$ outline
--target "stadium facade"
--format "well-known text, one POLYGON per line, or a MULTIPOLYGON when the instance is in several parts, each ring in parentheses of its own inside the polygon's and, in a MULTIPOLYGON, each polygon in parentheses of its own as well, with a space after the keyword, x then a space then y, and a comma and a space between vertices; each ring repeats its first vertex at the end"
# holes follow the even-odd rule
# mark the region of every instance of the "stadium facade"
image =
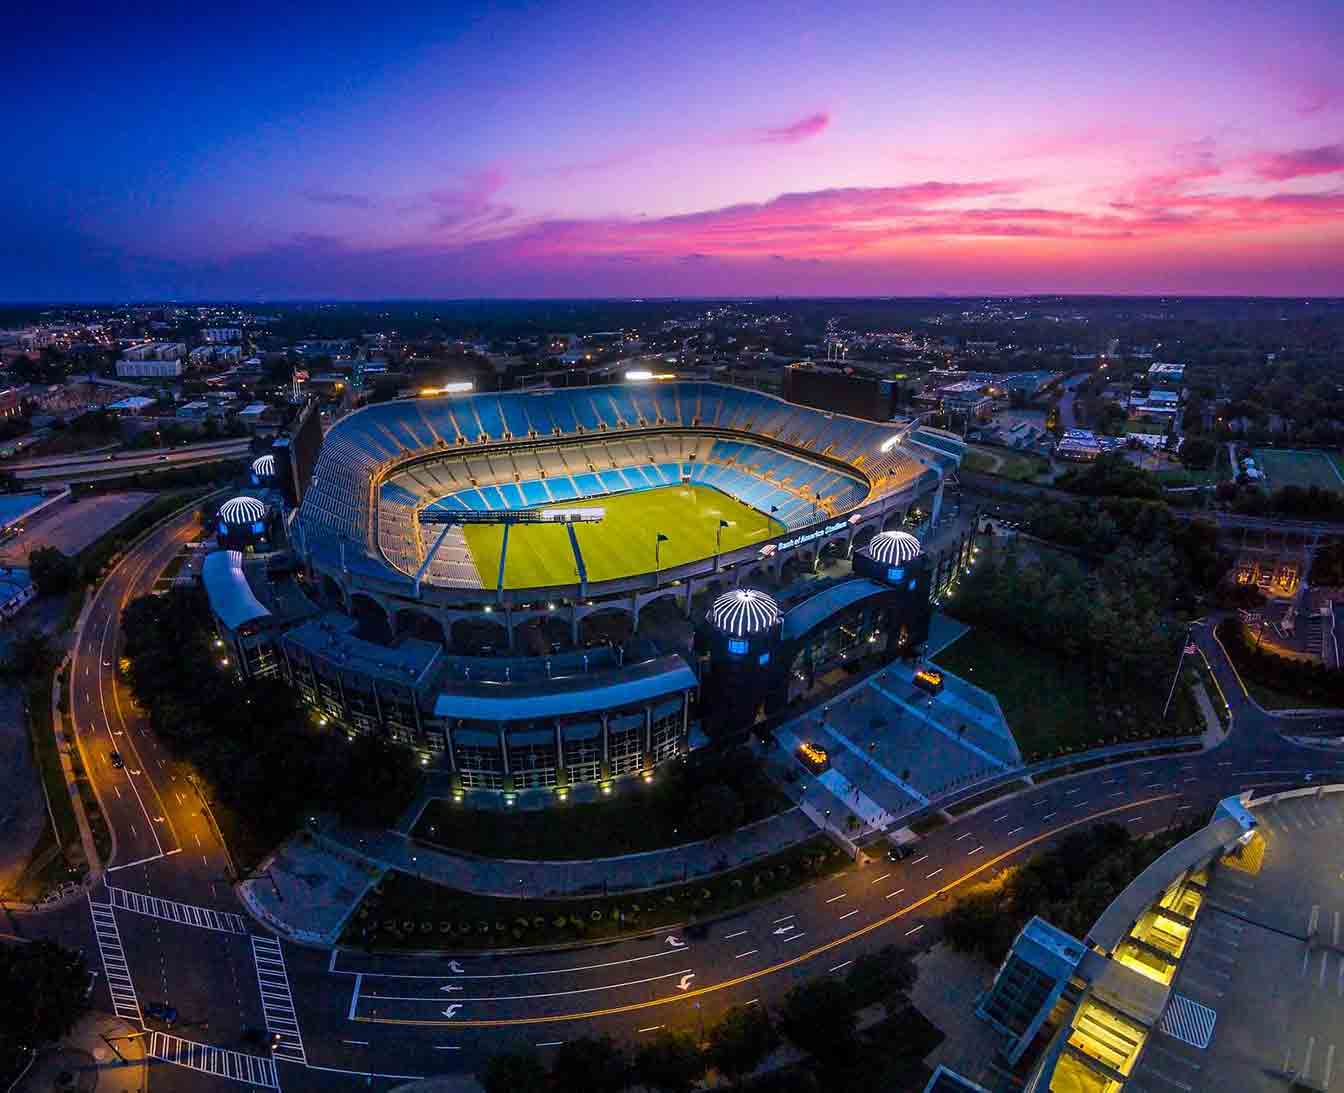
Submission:
POLYGON ((776 611, 770 672, 758 672, 752 713, 777 710, 830 666, 867 652, 917 649, 925 638, 935 568, 911 535, 893 539, 921 498, 925 516, 935 517, 963 449, 958 437, 905 422, 877 423, 794 405, 772 396, 712 383, 678 381, 393 401, 354 412, 328 429, 300 506, 282 508, 303 594, 281 604, 263 558, 237 554, 204 573, 217 623, 237 651, 242 670, 284 672, 321 717, 354 732, 380 732, 420 749, 426 761, 450 770, 458 788, 513 793, 645 775, 694 746, 720 679, 731 677, 735 653, 714 639, 708 604, 730 592, 767 587, 776 611), (593 578, 576 524, 619 498, 690 486, 714 492, 760 514, 760 534, 744 545, 706 551, 665 567, 658 564, 662 530, 642 527, 649 560, 615 576, 593 578), (564 579, 539 585, 509 579, 517 553, 536 549, 529 525, 552 518, 549 567, 564 579), (640 619, 651 611, 678 619, 701 639, 668 641, 641 633, 640 619), (484 568, 467 538, 470 528, 484 523, 503 530, 498 561, 484 568), (819 562, 843 559, 841 577, 815 580, 819 562), (630 640, 606 640, 602 627, 615 620, 630 640), (519 652, 540 629, 546 638, 535 656, 519 652))

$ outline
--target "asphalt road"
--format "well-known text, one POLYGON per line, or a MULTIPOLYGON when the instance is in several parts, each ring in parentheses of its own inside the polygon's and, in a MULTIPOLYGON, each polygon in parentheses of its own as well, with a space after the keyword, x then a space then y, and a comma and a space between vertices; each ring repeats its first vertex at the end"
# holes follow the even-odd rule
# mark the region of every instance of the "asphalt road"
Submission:
POLYGON ((32 483, 85 481, 100 478, 117 477, 139 472, 150 472, 244 457, 250 449, 250 439, 243 438, 165 449, 100 454, 45 457, 10 464, 6 467, 21 481, 32 483))
POLYGON ((111 866, 93 901, 113 904, 96 941, 88 906, 44 916, 20 916, 27 935, 49 934, 84 948, 99 971, 94 1004, 112 1009, 114 984, 125 1007, 127 977, 140 1006, 165 1000, 180 1011, 175 1036, 224 1051, 207 1051, 162 1040, 156 1044, 189 1065, 160 1064, 151 1075, 154 1090, 236 1088, 240 1073, 265 1086, 276 1073, 286 1089, 329 1089, 371 1084, 386 1088, 407 1077, 474 1070, 484 1055, 510 1045, 538 1045, 544 1052, 581 1033, 605 1033, 635 1042, 665 1026, 699 1029, 732 1004, 773 1004, 805 977, 843 973, 856 956, 890 943, 918 946, 937 938, 941 913, 956 886, 983 878, 1071 829, 1105 819, 1144 834, 1206 815, 1218 798, 1248 788, 1267 790, 1344 777, 1344 756, 1291 745, 1278 734, 1279 723, 1247 702, 1206 627, 1194 631, 1234 709, 1234 729, 1220 746, 1202 753, 1126 763, 1055 780, 992 803, 926 836, 914 857, 897 865, 873 862, 695 931, 664 930, 650 936, 561 952, 464 956, 373 956, 277 944, 237 903, 229 886, 226 853, 214 837, 198 796, 138 716, 115 675, 120 607, 147 590, 181 543, 196 534, 190 516, 156 533, 103 584, 94 602, 73 665, 73 709, 86 762, 117 838, 111 866), (264 1047, 243 1042, 244 1025, 282 1032, 273 1065, 264 1047), (115 749, 126 761, 118 770, 107 757, 115 749), (126 975, 119 974, 117 940, 124 952, 126 975))

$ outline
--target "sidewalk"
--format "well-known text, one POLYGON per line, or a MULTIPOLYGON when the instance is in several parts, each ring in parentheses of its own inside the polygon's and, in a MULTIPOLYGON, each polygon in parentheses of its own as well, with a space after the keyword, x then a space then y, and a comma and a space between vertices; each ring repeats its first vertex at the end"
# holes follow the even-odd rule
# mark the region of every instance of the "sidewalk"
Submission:
POLYGON ((144 1093, 148 1085, 147 1038, 123 1020, 104 1014, 89 1014, 83 1018, 63 1041, 42 1050, 31 1066, 12 1088, 12 1093, 46 1093, 58 1089, 88 1093, 100 1087, 115 1090, 119 1093, 144 1093), (116 1051, 107 1043, 108 1039, 115 1045, 116 1051))

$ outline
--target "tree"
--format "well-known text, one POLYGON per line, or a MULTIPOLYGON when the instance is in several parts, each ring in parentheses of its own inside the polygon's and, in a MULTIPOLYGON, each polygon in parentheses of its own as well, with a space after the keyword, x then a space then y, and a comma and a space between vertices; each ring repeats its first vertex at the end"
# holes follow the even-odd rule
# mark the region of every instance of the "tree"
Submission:
POLYGON ((730 786, 722 784, 711 784, 706 786, 695 796, 688 817, 688 824, 694 834, 701 838, 706 838, 736 829, 743 822, 744 806, 740 796, 730 786))
POLYGON ((350 744, 348 761, 342 787, 335 797, 336 806, 344 820, 367 827, 383 827, 392 823, 415 795, 420 781, 420 771, 413 752, 408 747, 368 733, 359 736, 350 744))
POLYGON ((557 1050, 552 1077, 557 1093, 620 1093, 628 1083, 630 1072, 629 1064, 623 1052, 610 1037, 581 1037, 567 1041, 557 1050))
POLYGON ((485 1093, 546 1093, 548 1086, 546 1070, 534 1049, 519 1049, 519 1050, 490 1055, 476 1076, 485 1093))
POLYGON ((0 1059, 20 1058, 25 1052, 60 1039, 67 1034, 87 1009, 88 968, 82 955, 45 940, 29 944, 0 947, 0 997, 6 999, 5 1018, 0 1024, 0 1059))
POLYGON ((78 570, 76 561, 54 547, 46 546, 31 550, 28 556, 30 575, 39 592, 44 595, 53 594, 61 594, 67 591, 75 581, 78 570))
POLYGON ((856 958, 845 978, 845 985, 853 995, 857 1005, 861 1007, 878 1003, 888 1003, 888 1011, 892 1008, 890 1003, 910 990, 917 978, 918 972, 910 955, 895 946, 887 946, 875 953, 866 954, 856 958))
POLYGON ((56 649, 46 634, 38 630, 28 629, 18 635, 11 645, 9 658, 6 664, 7 670, 24 680, 34 680, 46 675, 55 667, 59 659, 56 649))
POLYGON ((686 1033, 665 1030, 640 1047, 635 1059, 634 1074, 637 1081, 648 1088, 671 1093, 689 1093, 703 1075, 706 1069, 705 1060, 694 1038, 686 1033))
POLYGON ((1213 440, 1200 436, 1187 436, 1181 446, 1179 454, 1180 460, 1186 467, 1204 469, 1213 465, 1217 455, 1217 444, 1213 440))
POLYGON ((709 1033, 708 1059, 713 1067, 735 1084, 754 1071, 778 1045, 779 1039, 765 1010, 760 1006, 734 1006, 709 1033))
POLYGON ((796 1047, 822 1061, 840 1059, 848 1055, 855 1048, 855 999, 847 987, 840 981, 828 978, 809 981, 791 990, 786 997, 779 1016, 780 1030, 796 1047))

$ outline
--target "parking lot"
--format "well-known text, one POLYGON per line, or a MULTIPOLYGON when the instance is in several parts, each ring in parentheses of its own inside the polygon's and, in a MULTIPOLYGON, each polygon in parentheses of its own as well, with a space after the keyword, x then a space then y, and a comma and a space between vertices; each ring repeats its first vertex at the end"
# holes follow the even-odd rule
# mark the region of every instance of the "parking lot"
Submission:
POLYGON ((26 565, 29 553, 41 547, 52 546, 69 556, 77 554, 156 496, 142 490, 99 494, 55 505, 41 513, 25 526, 23 532, 10 538, 0 546, 0 565, 26 565))

